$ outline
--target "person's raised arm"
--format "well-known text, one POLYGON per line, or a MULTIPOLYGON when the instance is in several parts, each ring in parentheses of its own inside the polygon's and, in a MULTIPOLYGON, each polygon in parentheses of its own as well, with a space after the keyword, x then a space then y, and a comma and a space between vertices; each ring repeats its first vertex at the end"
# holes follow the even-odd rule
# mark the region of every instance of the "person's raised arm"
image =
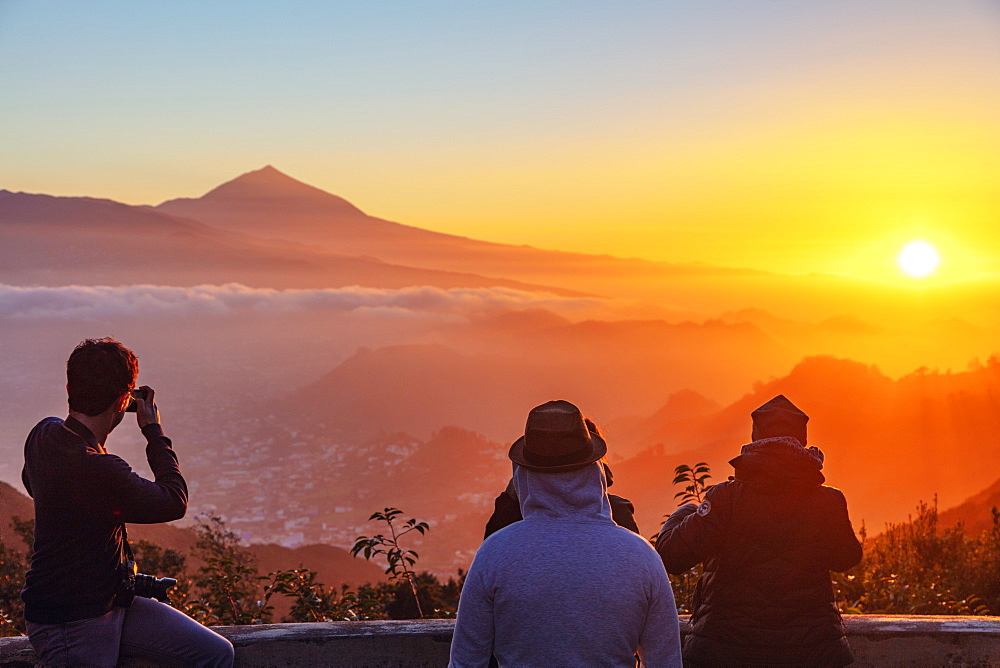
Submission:
POLYGON ((687 504, 676 510, 665 523, 657 538, 655 547, 669 573, 680 574, 704 560, 718 549, 721 544, 728 522, 728 514, 730 510, 725 502, 728 491, 727 487, 728 483, 721 483, 709 489, 701 505, 687 504))
POLYGON ((146 450, 147 461, 154 478, 151 482, 134 473, 125 461, 113 455, 102 456, 106 481, 110 488, 112 501, 112 513, 123 522, 134 523, 159 523, 180 519, 186 513, 188 498, 186 483, 180 471, 178 461, 170 440, 163 434, 159 412, 154 400, 155 394, 152 388, 144 386, 136 392, 136 417, 138 425, 147 441, 146 450))
POLYGON ((827 566, 831 571, 842 572, 848 570, 856 565, 861 561, 863 554, 863 549, 855 534, 849 517, 846 499, 840 491, 834 488, 823 488, 831 498, 829 505, 829 516, 830 531, 828 537, 829 541, 827 547, 829 560, 827 566))

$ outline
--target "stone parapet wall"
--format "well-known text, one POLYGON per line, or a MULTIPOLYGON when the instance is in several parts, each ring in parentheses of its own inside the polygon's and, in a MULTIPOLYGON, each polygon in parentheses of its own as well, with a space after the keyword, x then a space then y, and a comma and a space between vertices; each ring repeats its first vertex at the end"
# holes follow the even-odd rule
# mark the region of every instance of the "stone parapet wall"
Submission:
MULTIPOLYGON (((370 667, 379 666, 445 666, 447 662, 454 620, 426 620, 422 621, 384 621, 216 627, 219 632, 231 640, 236 648, 237 667, 258 667, 292 666, 306 668, 314 666, 370 667)), ((856 657, 855 667, 1000 666, 1000 617, 902 616, 851 615, 844 618, 849 638, 856 657)), ((26 668, 36 666, 36 659, 26 638, 0 638, 0 668, 26 668)), ((133 662, 124 665, 139 667, 153 664, 133 662)), ((686 624, 682 624, 682 634, 687 632, 686 624)))

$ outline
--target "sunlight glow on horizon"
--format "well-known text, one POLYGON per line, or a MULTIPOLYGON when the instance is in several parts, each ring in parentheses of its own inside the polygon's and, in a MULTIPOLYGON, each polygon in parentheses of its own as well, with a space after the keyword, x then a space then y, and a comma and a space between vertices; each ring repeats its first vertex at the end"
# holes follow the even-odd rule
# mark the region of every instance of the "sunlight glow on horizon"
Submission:
POLYGON ((924 278, 934 273, 940 262, 939 253, 933 245, 923 240, 916 240, 907 244, 901 251, 897 259, 900 269, 911 278, 924 278))

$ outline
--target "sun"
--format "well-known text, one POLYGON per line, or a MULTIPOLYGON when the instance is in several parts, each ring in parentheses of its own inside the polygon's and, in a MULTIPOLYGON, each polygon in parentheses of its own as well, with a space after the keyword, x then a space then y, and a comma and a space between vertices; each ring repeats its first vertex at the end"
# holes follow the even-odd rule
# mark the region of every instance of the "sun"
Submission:
POLYGON ((915 240, 905 245, 899 254, 897 260, 902 271, 907 275, 913 278, 923 278, 933 273, 940 263, 940 257, 934 246, 924 240, 915 240))

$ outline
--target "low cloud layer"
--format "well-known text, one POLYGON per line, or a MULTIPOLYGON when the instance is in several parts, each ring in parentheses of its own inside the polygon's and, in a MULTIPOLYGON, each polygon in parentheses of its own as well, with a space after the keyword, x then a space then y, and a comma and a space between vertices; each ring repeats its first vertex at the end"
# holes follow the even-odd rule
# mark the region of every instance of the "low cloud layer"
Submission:
POLYGON ((600 300, 561 298, 553 295, 500 288, 465 289, 442 289, 431 287, 412 287, 394 290, 359 287, 327 289, 282 290, 254 288, 232 283, 223 285, 204 285, 192 287, 141 285, 115 287, 101 286, 23 287, 0 284, 0 317, 20 319, 100 319, 131 316, 166 317, 201 315, 223 315, 241 312, 274 313, 309 310, 360 312, 383 317, 405 317, 410 314, 475 315, 499 310, 541 308, 564 313, 581 311, 597 305, 600 300))

